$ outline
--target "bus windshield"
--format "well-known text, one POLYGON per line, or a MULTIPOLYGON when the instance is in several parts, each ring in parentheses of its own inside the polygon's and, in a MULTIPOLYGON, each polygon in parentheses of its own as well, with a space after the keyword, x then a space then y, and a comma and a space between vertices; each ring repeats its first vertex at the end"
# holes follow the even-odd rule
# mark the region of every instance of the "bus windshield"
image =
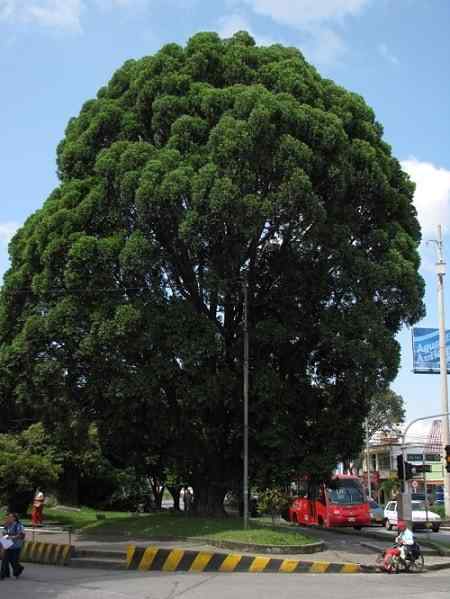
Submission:
POLYGON ((360 485, 358 481, 350 479, 344 480, 335 480, 331 482, 327 491, 330 503, 334 504, 349 505, 360 504, 365 502, 364 496, 360 485))

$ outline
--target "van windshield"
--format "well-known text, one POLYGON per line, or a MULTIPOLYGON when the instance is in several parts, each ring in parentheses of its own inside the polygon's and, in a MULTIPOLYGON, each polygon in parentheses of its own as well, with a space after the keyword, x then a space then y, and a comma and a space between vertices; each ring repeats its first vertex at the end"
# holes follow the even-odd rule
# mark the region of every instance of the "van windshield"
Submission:
POLYGON ((349 479, 350 480, 335 480, 331 482, 327 490, 330 503, 344 505, 352 505, 364 503, 365 501, 361 486, 358 481, 349 479))

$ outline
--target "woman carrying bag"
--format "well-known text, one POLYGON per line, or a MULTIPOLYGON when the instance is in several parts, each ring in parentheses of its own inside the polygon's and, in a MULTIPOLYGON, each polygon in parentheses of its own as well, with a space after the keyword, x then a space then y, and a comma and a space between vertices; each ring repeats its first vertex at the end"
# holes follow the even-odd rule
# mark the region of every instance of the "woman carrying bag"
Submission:
POLYGON ((6 542, 7 548, 3 545, 2 565, 1 566, 0 580, 10 577, 10 565, 12 569, 13 574, 17 579, 21 575, 24 569, 20 562, 19 563, 21 550, 25 539, 25 531, 16 513, 9 513, 7 516, 3 532, 3 538, 6 542))

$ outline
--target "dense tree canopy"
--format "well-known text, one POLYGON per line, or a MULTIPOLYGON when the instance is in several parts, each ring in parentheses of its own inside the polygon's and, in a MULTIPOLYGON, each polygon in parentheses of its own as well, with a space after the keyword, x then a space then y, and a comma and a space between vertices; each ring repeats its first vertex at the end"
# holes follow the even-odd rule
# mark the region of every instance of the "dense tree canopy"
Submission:
POLYGON ((370 399, 370 406, 367 423, 368 423, 369 435, 371 438, 374 434, 382 432, 387 433, 395 430, 398 426, 404 422, 406 413, 404 405, 403 397, 391 390, 392 389, 387 389, 375 393, 370 399))
POLYGON ((47 436, 42 426, 38 424, 32 426, 18 434, 0 434, 0 506, 25 515, 37 490, 53 488, 57 480, 61 470, 58 458, 53 448, 49 445, 47 436))
POLYGON ((241 459, 243 279, 248 280, 251 350, 250 436, 253 480, 267 481, 287 477, 290 472, 328 472, 339 458, 354 454, 361 442, 361 424, 368 411, 367 398, 395 377, 399 363, 399 346, 394 337, 403 323, 412 324, 423 314, 423 282, 418 274, 420 231, 412 201, 414 188, 382 137, 382 128, 362 98, 319 76, 296 48, 257 47, 246 32, 224 41, 212 32, 194 36, 184 48, 170 43, 153 56, 128 61, 69 124, 57 154, 59 186, 16 235, 10 249, 12 264, 2 291, 0 322, 3 400, 13 412, 41 406, 47 425, 73 414, 77 421, 97 421, 100 433, 118 460, 132 459, 151 470, 169 463, 195 487, 197 503, 204 509, 214 510, 226 490, 240 483, 241 459))

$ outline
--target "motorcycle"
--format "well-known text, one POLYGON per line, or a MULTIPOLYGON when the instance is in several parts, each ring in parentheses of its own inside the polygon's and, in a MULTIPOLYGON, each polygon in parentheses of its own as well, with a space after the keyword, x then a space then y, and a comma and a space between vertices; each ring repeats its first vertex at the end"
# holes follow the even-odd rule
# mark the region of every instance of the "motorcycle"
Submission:
POLYGON ((406 559, 402 558, 399 544, 395 544, 391 547, 386 549, 377 557, 376 564, 379 570, 389 573, 410 572, 422 572, 424 569, 424 558, 421 552, 419 545, 416 543, 409 547, 406 554, 406 559))

